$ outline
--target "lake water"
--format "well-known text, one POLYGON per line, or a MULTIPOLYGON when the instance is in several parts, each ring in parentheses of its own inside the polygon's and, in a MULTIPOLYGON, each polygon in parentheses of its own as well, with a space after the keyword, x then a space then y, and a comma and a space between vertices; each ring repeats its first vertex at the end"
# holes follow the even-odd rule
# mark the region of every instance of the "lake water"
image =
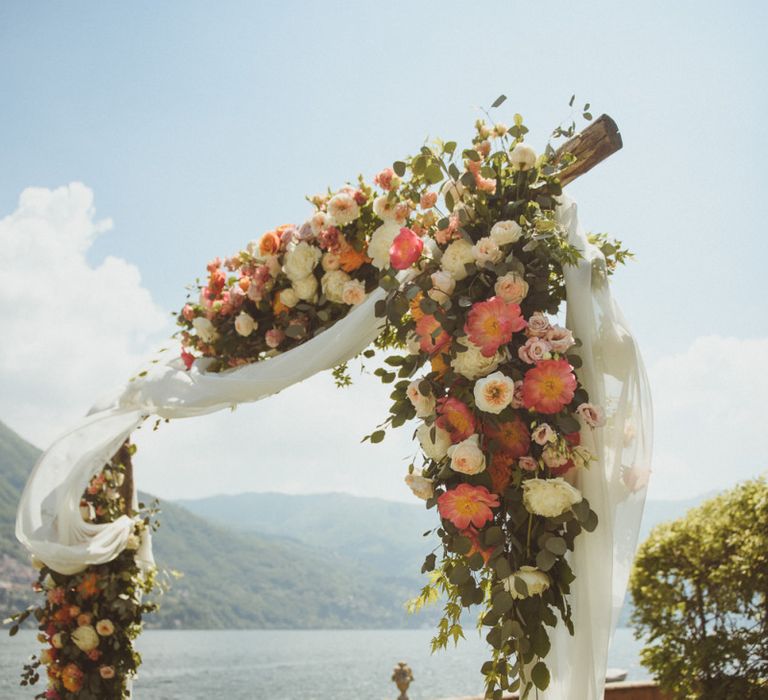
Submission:
MULTIPOLYGON (((412 667, 415 679, 409 691, 410 700, 428 700, 482 692, 482 678, 478 669, 487 657, 487 644, 470 631, 456 649, 431 655, 429 651, 430 630, 276 631, 272 630, 216 631, 186 631, 152 630, 144 633, 138 643, 144 660, 135 689, 137 700, 391 700, 398 695, 389 677, 396 662, 405 661, 412 667)), ((0 699, 19 700, 33 698, 36 691, 18 687, 18 674, 25 659, 39 648, 33 631, 22 631, 16 638, 9 638, 4 630, 0 638, 0 699)), ((639 665, 638 657, 641 644, 634 639, 630 628, 619 628, 616 633, 608 665, 629 671, 628 680, 648 679, 648 673, 639 665)))

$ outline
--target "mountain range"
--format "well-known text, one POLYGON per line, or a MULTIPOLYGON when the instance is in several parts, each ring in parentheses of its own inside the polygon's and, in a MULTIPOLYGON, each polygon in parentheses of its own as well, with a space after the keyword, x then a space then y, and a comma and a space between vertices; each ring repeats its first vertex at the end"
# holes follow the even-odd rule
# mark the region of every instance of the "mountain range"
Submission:
MULTIPOLYGON (((337 493, 313 495, 291 495, 275 493, 247 493, 161 503, 161 527, 154 537, 154 552, 160 569, 181 571, 163 598, 160 612, 148 619, 148 626, 184 628, 374 628, 429 627, 435 622, 437 608, 412 617, 405 612, 403 602, 416 594, 422 585, 421 562, 434 545, 432 536, 423 537, 435 524, 435 514, 422 506, 337 493)), ((13 535, 15 513, 21 490, 40 451, 0 422, 0 607, 4 616, 29 604, 33 595, 28 586, 34 576, 26 554, 13 535)), ((703 501, 704 496, 686 501, 649 501, 641 531, 646 534, 654 524, 683 515, 685 511, 703 501)), ((142 492, 139 499, 148 502, 154 498, 142 492)))

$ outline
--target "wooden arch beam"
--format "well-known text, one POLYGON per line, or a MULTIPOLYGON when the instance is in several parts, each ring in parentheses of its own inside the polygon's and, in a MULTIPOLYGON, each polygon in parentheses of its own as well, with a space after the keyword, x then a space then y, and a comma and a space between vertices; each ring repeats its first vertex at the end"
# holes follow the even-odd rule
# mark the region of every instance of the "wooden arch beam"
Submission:
POLYGON ((561 171, 559 180, 563 187, 587 172, 622 148, 623 143, 618 127, 613 119, 607 115, 602 115, 586 128, 558 148, 556 152, 556 161, 559 161, 567 152, 575 156, 575 160, 561 171))

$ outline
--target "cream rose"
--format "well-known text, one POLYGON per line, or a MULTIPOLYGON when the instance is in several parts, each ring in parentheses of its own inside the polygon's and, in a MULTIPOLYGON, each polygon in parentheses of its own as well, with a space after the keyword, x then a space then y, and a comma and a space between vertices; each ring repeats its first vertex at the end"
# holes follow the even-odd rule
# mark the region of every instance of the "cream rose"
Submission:
POLYGON ((247 312, 241 311, 235 319, 235 330, 240 336, 247 337, 258 327, 257 323, 247 312))
POLYGON ((482 472, 485 468, 485 457, 479 446, 479 435, 473 434, 472 436, 450 447, 447 452, 448 455, 451 460, 451 468, 457 472, 469 475, 474 475, 482 472))
POLYGON ((456 372, 469 379, 474 380, 487 375, 496 370, 501 363, 507 360, 509 356, 506 348, 499 350, 493 357, 485 357, 482 353, 479 347, 474 344, 466 338, 464 338, 458 341, 469 349, 457 354, 455 358, 451 360, 451 366, 456 372))
POLYGON ((456 282, 454 278, 447 272, 441 270, 436 272, 431 275, 431 279, 433 287, 428 291, 428 296, 438 303, 443 303, 449 299, 455 288, 456 282))
POLYGON ((515 381, 498 371, 477 380, 474 387, 474 396, 476 405, 479 410, 490 413, 497 414, 506 408, 511 403, 514 393, 515 381))
POLYGON ((330 252, 326 252, 322 257, 321 263, 322 269, 326 272, 335 270, 339 269, 341 260, 339 255, 330 252))
POLYGON ((559 476, 559 478, 545 479, 534 478, 523 481, 523 501, 526 508, 530 513, 547 517, 556 517, 567 511, 575 504, 581 502, 583 494, 559 476))
POLYGON ((401 227, 395 221, 387 221, 375 230, 370 239, 367 250, 367 254, 372 260, 372 264, 379 269, 383 270, 390 267, 390 256, 389 252, 393 242, 399 233, 401 227))
POLYGON ((322 231, 327 228, 330 224, 328 216, 324 211, 318 211, 310 218, 309 223, 313 234, 318 235, 322 231))
POLYGON ((283 266, 283 271, 290 280, 294 281, 303 279, 310 275, 320 260, 322 253, 320 249, 303 241, 290 248, 285 256, 283 266))
POLYGON ((341 270, 335 270, 324 274, 321 282, 323 293, 329 301, 337 303, 343 303, 343 294, 345 285, 351 280, 350 276, 345 272, 341 270))
POLYGON ((490 238, 499 246, 507 245, 518 241, 522 235, 522 229, 515 221, 509 220, 503 220, 494 224, 490 232, 490 238))
POLYGON ((408 386, 406 392, 409 399, 416 411, 416 415, 423 418, 432 415, 434 412, 436 401, 434 395, 430 393, 428 396, 424 396, 419 389, 419 385, 422 380, 414 380, 408 386))
POLYGON ((498 278, 495 284, 494 290, 497 295, 506 302, 518 304, 527 296, 529 290, 529 286, 522 276, 514 272, 508 272, 503 276, 498 278))
POLYGON ((203 342, 208 343, 214 342, 218 338, 218 334, 212 322, 208 319, 204 317, 196 317, 192 322, 193 327, 200 338, 203 342))
MULTIPOLYGON (((374 199, 373 206, 374 213, 382 220, 387 223, 393 223, 397 221, 398 217, 397 207, 396 203, 389 201, 385 194, 374 199)), ((371 255, 369 247, 369 256, 371 255)))
POLYGON ((292 282, 292 287, 300 300, 310 301, 314 299, 316 296, 318 288, 318 281, 314 274, 311 274, 306 277, 292 282))
POLYGON ((436 425, 429 425, 424 423, 417 429, 416 434, 422 449, 428 458, 438 461, 442 460, 447 454, 448 450, 451 446, 451 439, 449 433, 436 425), (434 433, 434 440, 432 436, 434 433))
POLYGON ((360 208, 352 195, 345 192, 340 192, 332 197, 329 201, 327 207, 329 214, 337 225, 342 226, 348 224, 357 219, 360 215, 360 208))
POLYGON ((352 279, 344 284, 342 292, 342 301, 347 304, 356 306, 363 302, 366 297, 365 285, 359 280, 352 279))
POLYGON ((103 636, 109 636, 113 634, 115 630, 114 625, 111 620, 107 619, 102 619, 97 622, 95 628, 98 635, 103 636))
POLYGON ((434 488, 432 480, 417 474, 407 474, 404 479, 405 482, 416 496, 424 500, 428 500, 434 496, 434 488))
POLYGON ((503 254, 498 245, 491 237, 484 237, 479 240, 472 248, 473 255, 478 264, 482 266, 499 262, 502 258, 503 254))
POLYGON ((441 268, 452 276, 455 280, 459 281, 465 279, 468 274, 466 270, 465 265, 475 262, 472 244, 463 239, 458 239, 450 244, 445 251, 441 259, 441 268))
POLYGON ((299 301, 299 298, 296 292, 293 288, 287 288, 279 292, 279 299, 282 304, 289 308, 294 308, 299 301))
POLYGON ((540 595, 550 587, 550 580, 548 575, 535 567, 526 565, 521 567, 511 575, 503 581, 504 588, 508 591, 513 598, 522 598, 540 595), (527 590, 527 596, 518 592, 515 586, 515 577, 520 579, 525 583, 527 590))
POLYGON ((72 634, 71 639, 80 650, 86 652, 93 650, 99 645, 99 637, 93 626, 89 625, 85 625, 83 626, 79 626, 72 634))
POLYGON ((513 149, 510 154, 510 162, 513 167, 520 170, 525 171, 529 170, 534 167, 537 157, 536 152, 529 146, 524 143, 518 143, 513 149))

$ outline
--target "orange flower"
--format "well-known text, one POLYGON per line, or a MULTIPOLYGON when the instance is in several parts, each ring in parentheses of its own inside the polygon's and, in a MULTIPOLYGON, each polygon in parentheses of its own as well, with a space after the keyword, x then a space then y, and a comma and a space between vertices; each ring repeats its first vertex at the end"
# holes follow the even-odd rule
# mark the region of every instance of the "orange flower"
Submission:
POLYGON ((511 421, 496 423, 487 420, 484 426, 484 431, 487 438, 498 442, 498 449, 506 454, 513 459, 521 457, 527 454, 530 446, 530 433, 528 427, 520 418, 516 418, 511 421))
POLYGON ((261 255, 266 255, 275 254, 280 250, 281 240, 279 233, 276 231, 269 231, 263 235, 259 242, 259 251, 261 255))
POLYGON ((282 313, 290 311, 290 308, 282 303, 280 299, 280 294, 278 293, 274 295, 273 304, 273 312, 275 316, 277 316, 282 313))
POLYGON ((430 360, 431 366, 432 371, 438 373, 440 377, 444 376, 450 367, 446 359, 446 355, 441 352, 432 356, 430 360))
POLYGON ((471 525, 479 529, 494 517, 491 508, 500 506, 498 496, 490 493, 484 486, 473 486, 463 482, 455 488, 444 493, 438 499, 438 509, 441 517, 449 521, 460 530, 465 530, 471 525))
POLYGON ((503 452, 497 452, 492 455, 491 462, 487 465, 487 469, 492 481, 492 491, 500 495, 504 493, 508 487, 511 480, 512 472, 512 466, 514 459, 509 455, 503 452))
POLYGON ((98 575, 94 573, 88 573, 83 578, 81 582, 77 587, 78 592, 85 598, 92 597, 98 594, 99 590, 98 583, 98 575))
POLYGON ((438 417, 436 421, 437 426, 448 432, 450 435, 452 443, 456 444, 470 437, 475 431, 475 422, 473 414, 466 404, 455 398, 440 398, 437 403, 437 413, 438 417))
POLYGON ((348 273, 352 272, 358 269, 365 263, 371 261, 364 252, 358 251, 351 245, 345 241, 342 244, 339 256, 340 268, 344 271, 348 273))
POLYGON ((432 354, 439 352, 444 346, 450 342, 450 337, 434 316, 430 315, 423 315, 416 324, 415 331, 420 340, 420 349, 425 352, 432 354))
POLYGON ((84 678, 83 672, 75 663, 69 663, 63 669, 61 675, 62 682, 66 690, 73 693, 77 693, 82 689, 84 678))
POLYGON ((577 386, 577 382, 572 367, 568 361, 564 359, 541 361, 534 367, 526 372, 523 382, 522 392, 524 407, 546 414, 556 414, 572 401, 577 386))
POLYGON ((467 559, 479 552, 481 555, 485 564, 487 564, 494 549, 493 547, 487 548, 483 548, 480 543, 479 534, 475 529, 471 527, 461 533, 461 534, 468 538, 473 543, 470 549, 465 555, 467 559))
POLYGON ((418 322, 425 315, 420 306, 420 304, 424 296, 423 292, 420 292, 411 300, 410 305, 411 316, 413 317, 414 321, 418 322))

